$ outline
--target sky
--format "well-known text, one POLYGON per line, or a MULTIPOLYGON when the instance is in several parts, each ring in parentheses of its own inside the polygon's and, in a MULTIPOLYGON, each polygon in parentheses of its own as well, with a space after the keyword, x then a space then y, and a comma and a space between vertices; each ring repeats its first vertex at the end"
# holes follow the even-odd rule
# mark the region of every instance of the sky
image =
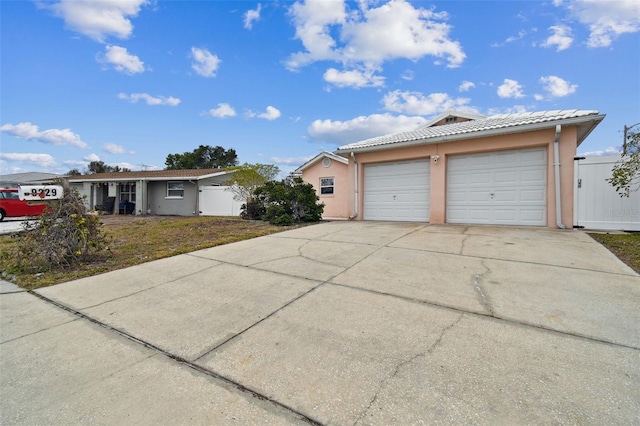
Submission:
POLYGON ((91 160, 135 170, 163 170, 167 155, 192 151, 202 144, 236 150, 239 162, 275 164, 286 174, 322 151, 334 151, 338 146, 381 135, 414 129, 450 108, 483 115, 564 109, 597 110, 607 116, 577 150, 582 155, 610 155, 620 151, 624 128, 640 122, 640 0, 461 1, 372 0, 226 1, 100 0, 20 1, 0 1, 0 175, 33 171, 63 174, 74 168, 83 171, 91 160))

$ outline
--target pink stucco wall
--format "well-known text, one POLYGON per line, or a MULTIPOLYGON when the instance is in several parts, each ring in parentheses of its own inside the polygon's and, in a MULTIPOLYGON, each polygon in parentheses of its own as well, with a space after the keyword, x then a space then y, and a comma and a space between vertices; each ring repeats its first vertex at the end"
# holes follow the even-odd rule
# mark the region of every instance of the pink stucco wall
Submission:
MULTIPOLYGON (((419 158, 428 158, 436 154, 440 156, 438 163, 431 162, 430 173, 430 223, 438 224, 446 223, 446 181, 447 157, 451 155, 524 148, 547 147, 547 227, 556 228, 554 164, 554 145, 555 128, 523 133, 517 133, 485 138, 472 139, 461 141, 359 153, 355 155, 358 165, 359 184, 358 199, 358 215, 356 219, 361 220, 363 216, 363 191, 366 184, 364 180, 364 165, 371 163, 408 160, 419 158)), ((569 228, 573 226, 573 200, 574 158, 577 146, 577 130, 575 126, 562 127, 559 146, 562 207, 562 223, 569 228)), ((350 161, 346 175, 348 195, 346 200, 347 216, 354 214, 355 199, 353 178, 355 163, 350 161)), ((338 187, 336 187, 336 198, 338 194, 338 187)), ((305 181, 307 172, 305 169, 305 181)), ((344 190, 341 184, 340 190, 344 190)))
POLYGON ((349 207, 348 202, 350 195, 353 191, 353 173, 348 180, 348 165, 341 162, 332 160, 330 167, 324 167, 321 159, 304 170, 302 178, 305 182, 312 184, 320 198, 320 202, 325 203, 323 218, 343 218, 345 219, 349 217, 349 207), (324 195, 320 194, 320 178, 334 177, 334 195, 324 195))

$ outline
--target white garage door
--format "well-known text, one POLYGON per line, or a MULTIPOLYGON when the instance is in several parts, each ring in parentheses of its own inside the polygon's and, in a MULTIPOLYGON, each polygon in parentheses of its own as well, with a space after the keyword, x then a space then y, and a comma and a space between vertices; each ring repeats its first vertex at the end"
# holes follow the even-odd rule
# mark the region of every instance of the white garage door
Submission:
POLYGON ((547 154, 545 148, 536 148, 454 156, 448 158, 447 171, 447 223, 453 223, 524 225, 546 226, 546 176, 547 154))
POLYGON ((416 160, 399 162, 366 165, 364 169, 364 220, 411 221, 429 221, 429 160, 416 160))

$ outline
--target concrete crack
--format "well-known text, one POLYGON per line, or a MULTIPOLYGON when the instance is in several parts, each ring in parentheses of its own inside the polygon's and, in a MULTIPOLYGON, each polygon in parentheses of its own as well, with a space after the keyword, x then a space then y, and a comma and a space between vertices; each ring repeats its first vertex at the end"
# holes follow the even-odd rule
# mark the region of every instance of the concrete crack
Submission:
POLYGON ((476 274, 474 280, 473 284, 475 289, 478 294, 483 305, 487 310, 489 312, 490 316, 494 317, 495 316, 490 302, 481 285, 482 280, 485 276, 491 272, 491 271, 485 264, 483 259, 480 264, 487 270, 481 274, 476 274))
POLYGON ((442 330, 435 342, 428 348, 426 352, 416 354, 410 358, 397 363, 392 373, 388 376, 382 379, 377 390, 360 416, 354 421, 353 426, 356 425, 364 419, 377 400, 380 393, 386 386, 389 381, 398 375, 401 369, 405 366, 412 363, 417 359, 432 353, 441 342, 445 334, 451 329, 458 324, 464 315, 462 312, 456 319, 456 320, 442 330))

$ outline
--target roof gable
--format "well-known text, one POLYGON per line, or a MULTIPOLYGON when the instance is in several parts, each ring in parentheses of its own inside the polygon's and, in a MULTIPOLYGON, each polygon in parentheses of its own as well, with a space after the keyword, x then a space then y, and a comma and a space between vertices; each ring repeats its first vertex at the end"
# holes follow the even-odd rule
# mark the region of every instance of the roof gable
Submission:
POLYGON ((376 150, 423 144, 445 143, 460 140, 514 133, 531 131, 555 127, 557 125, 578 125, 578 146, 605 116, 600 114, 595 110, 556 110, 548 111, 507 114, 501 114, 474 120, 429 127, 423 126, 415 130, 386 135, 368 139, 339 147, 336 153, 343 155, 352 151, 376 150))
POLYGON ((328 159, 334 160, 343 164, 348 164, 348 159, 329 152, 324 151, 314 157, 295 170, 294 173, 300 173, 307 168, 311 166, 321 160, 325 158, 330 158, 328 159))

